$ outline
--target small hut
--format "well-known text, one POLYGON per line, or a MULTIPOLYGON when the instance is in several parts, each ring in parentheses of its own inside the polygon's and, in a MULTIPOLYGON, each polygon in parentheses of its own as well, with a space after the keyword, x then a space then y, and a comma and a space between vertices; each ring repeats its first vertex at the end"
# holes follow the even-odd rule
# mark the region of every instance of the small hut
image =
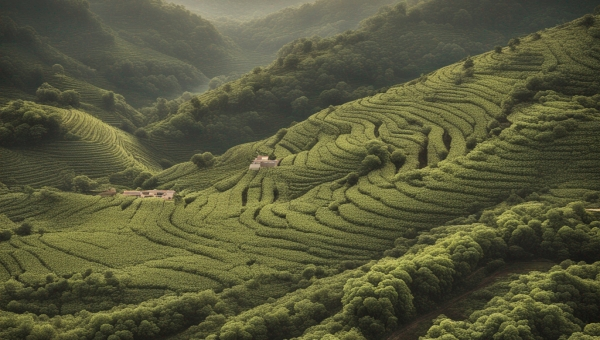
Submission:
POLYGON ((262 168, 273 168, 278 166, 280 161, 278 160, 270 160, 268 156, 260 155, 255 158, 251 164, 250 163, 249 169, 257 171, 261 169, 262 168))

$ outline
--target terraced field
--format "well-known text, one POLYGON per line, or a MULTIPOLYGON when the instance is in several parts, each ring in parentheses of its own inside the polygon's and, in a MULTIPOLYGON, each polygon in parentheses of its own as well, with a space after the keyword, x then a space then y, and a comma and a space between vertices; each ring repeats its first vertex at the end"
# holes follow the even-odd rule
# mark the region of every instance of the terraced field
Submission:
POLYGON ((35 147, 10 148, 0 148, 0 162, 2 170, 0 176, 2 182, 13 185, 29 185, 34 187, 49 186, 61 186, 67 173, 84 174, 92 178, 103 177, 130 167, 134 167, 153 172, 161 169, 156 160, 154 155, 132 135, 110 126, 86 113, 73 109, 61 109, 61 117, 64 125, 72 135, 77 136, 78 140, 58 141, 35 147))
MULTIPOLYGON (((600 191, 600 148, 598 98, 590 92, 600 75, 600 41, 587 32, 592 29, 576 23, 522 39, 519 46, 473 57, 473 66, 460 62, 378 95, 324 110, 275 136, 259 142, 239 146, 222 155, 213 168, 197 169, 189 163, 180 164, 157 175, 160 186, 182 188, 185 198, 171 203, 156 199, 104 198, 54 192, 16 193, 0 195, 0 212, 14 221, 29 221, 46 232, 0 243, 0 276, 6 278, 24 273, 64 273, 87 270, 111 270, 130 279, 130 287, 141 289, 168 289, 176 291, 211 289, 218 291, 266 275, 301 274, 310 264, 331 269, 348 260, 359 264, 381 258, 383 251, 393 248, 395 238, 416 234, 495 205, 518 192, 546 191, 550 188, 582 188, 600 191), (273 153, 281 160, 280 167, 251 172, 246 168, 254 155, 273 153)), ((66 167, 98 177, 133 165, 154 172, 158 169, 151 156, 135 139, 77 111, 64 111, 64 121, 81 141, 52 143, 35 150, 0 149, 1 179, 12 178, 15 182, 37 186, 54 184, 60 177, 42 177, 39 172, 57 172, 66 167)))

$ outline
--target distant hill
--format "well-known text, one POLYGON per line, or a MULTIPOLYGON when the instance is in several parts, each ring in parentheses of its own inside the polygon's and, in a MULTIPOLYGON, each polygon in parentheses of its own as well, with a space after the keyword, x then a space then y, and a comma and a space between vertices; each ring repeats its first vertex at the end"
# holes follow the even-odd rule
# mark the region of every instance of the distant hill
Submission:
POLYGON ((136 45, 146 48, 150 48, 165 54, 187 62, 193 65, 209 77, 228 73, 227 65, 224 61, 229 60, 232 47, 230 43, 211 23, 197 15, 191 13, 182 6, 178 6, 161 1, 138 1, 90 0, 91 10, 98 15, 104 23, 116 31, 118 36, 136 45))
POLYGON ((354 0, 319 0, 312 3, 308 3, 297 7, 287 8, 262 18, 240 23, 233 21, 223 23, 217 22, 219 29, 225 34, 233 39, 242 48, 260 52, 266 55, 273 54, 284 45, 298 38, 315 36, 328 37, 357 27, 360 21, 375 14, 381 7, 398 2, 397 0, 358 1, 354 0))
POLYGON ((265 0, 171 0, 170 2, 182 5, 194 12, 205 17, 213 19, 221 18, 225 18, 242 20, 246 20, 258 18, 280 10, 287 7, 300 5, 300 4, 312 2, 311 0, 281 0, 277 1, 265 0))
MULTIPOLYGON (((68 150, 87 154, 90 163, 74 162, 70 166, 97 168, 102 155, 108 155, 104 168, 115 167, 112 156, 133 167, 101 179, 107 187, 114 184, 177 189, 176 200, 138 199, 119 194, 105 198, 46 188, 21 187, 16 181, 0 188, 0 339, 102 338, 113 339, 385 339, 396 330, 420 319, 426 339, 476 338, 591 339, 598 336, 600 289, 600 219, 586 210, 600 204, 600 10, 571 22, 520 37, 507 45, 454 63, 380 93, 325 109, 261 141, 239 145, 216 157, 204 154, 159 172, 134 138, 80 112, 25 103, 31 110, 11 110, 3 128, 17 120, 38 123, 37 110, 58 111, 69 131, 82 138, 78 141, 55 141, 39 149, 26 146, 0 148, 0 176, 21 158, 32 160, 13 170, 15 177, 44 178, 44 168, 53 158, 69 162, 68 150), (281 161, 275 169, 248 170, 249 163, 257 154, 271 155, 281 161), (437 307, 455 299, 467 306, 454 306, 453 315, 440 315, 437 307), (135 167, 146 166, 146 171, 134 176, 135 167)), ((79 192, 88 182, 79 176, 71 181, 79 192)), ((202 106, 190 100, 200 114, 202 106)))
MULTIPOLYGON (((196 140, 209 150, 220 152, 237 143, 250 141, 275 131, 324 108, 341 104, 351 100, 375 94, 379 89, 419 77, 437 68, 499 46, 506 46, 510 39, 536 30, 544 26, 552 26, 591 11, 598 4, 593 1, 578 2, 579 6, 572 6, 566 1, 537 1, 497 3, 474 0, 470 1, 443 1, 433 0, 408 7, 403 3, 390 7, 385 7, 376 15, 363 21, 359 29, 328 38, 312 37, 299 39, 285 46, 279 51, 277 60, 266 67, 255 69, 238 80, 223 84, 216 80, 211 83, 212 90, 199 96, 196 101, 186 103, 178 110, 171 111, 172 117, 148 127, 152 135, 196 140)), ((311 9, 318 4, 326 7, 327 2, 319 2, 314 5, 304 5, 304 9, 311 9)))
POLYGON ((153 102, 159 96, 176 96, 187 90, 195 90, 209 81, 202 70, 209 70, 210 76, 229 72, 227 66, 228 54, 231 48, 227 41, 206 21, 180 7, 157 1, 126 2, 92 1, 91 5, 86 1, 71 1, 61 0, 52 2, 28 0, 19 2, 3 1, 0 10, 6 33, 4 38, 8 44, 3 44, 2 49, 13 49, 7 52, 10 73, 4 76, 8 84, 29 93, 44 81, 52 81, 47 77, 54 72, 50 68, 57 63, 64 67, 67 75, 103 89, 120 93, 137 107, 153 102), (35 59, 26 64, 19 63, 19 55, 31 54, 31 43, 45 47, 37 47, 35 59), (19 79, 12 79, 15 73, 18 78, 29 77, 34 70, 38 81, 21 80, 26 86, 19 86, 19 79), (119 26, 123 22, 129 22, 128 26, 119 26), (25 32, 16 35, 9 32, 25 32), (221 68, 217 73, 216 64, 221 68), (91 11, 98 11, 98 16, 91 11))

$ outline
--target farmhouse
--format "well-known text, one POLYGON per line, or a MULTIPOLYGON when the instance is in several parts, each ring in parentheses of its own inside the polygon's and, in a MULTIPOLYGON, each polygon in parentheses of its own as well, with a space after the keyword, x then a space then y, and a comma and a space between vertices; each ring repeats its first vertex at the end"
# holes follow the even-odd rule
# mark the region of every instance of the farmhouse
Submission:
POLYGON ((125 196, 130 196, 144 198, 161 198, 167 200, 171 200, 173 199, 176 192, 173 190, 147 190, 143 191, 124 191, 123 194, 125 196))
POLYGON ((250 164, 249 169, 258 171, 261 168, 273 168, 278 166, 279 162, 279 160, 269 160, 268 156, 258 155, 255 160, 250 164))

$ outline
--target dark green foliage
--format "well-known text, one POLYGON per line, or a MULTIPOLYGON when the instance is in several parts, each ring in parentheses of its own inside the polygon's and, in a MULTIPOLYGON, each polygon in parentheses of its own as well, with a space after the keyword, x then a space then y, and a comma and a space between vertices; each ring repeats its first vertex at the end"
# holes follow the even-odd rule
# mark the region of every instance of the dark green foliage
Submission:
POLYGON ((79 107, 80 103, 80 95, 77 91, 73 90, 67 90, 63 92, 55 88, 47 83, 43 83, 36 91, 37 102, 52 105, 70 106, 75 107, 79 107))
POLYGON ((469 57, 464 61, 463 66, 464 69, 472 68, 474 65, 474 64, 473 60, 469 57))
POLYGON ((10 230, 2 229, 4 230, 0 230, 0 242, 7 241, 9 241, 10 240, 12 236, 12 232, 10 230))
POLYGON ((195 164, 198 168, 204 168, 212 166, 215 162, 216 160, 213 154, 209 152, 205 152, 201 154, 196 154, 192 157, 190 161, 195 164))
POLYGON ((96 188, 98 185, 98 183, 92 180, 88 177, 84 175, 80 175, 73 178, 71 184, 74 191, 84 193, 96 188))
POLYGON ((55 103, 59 101, 59 97, 61 93, 60 90, 57 89, 53 87, 47 83, 45 83, 37 89, 36 94, 36 95, 38 102, 45 103, 50 103, 55 102, 55 103))
POLYGON ((24 222, 16 229, 15 230, 15 234, 19 235, 20 236, 27 236, 32 234, 33 230, 33 226, 32 224, 28 222, 24 222))
POLYGON ((80 103, 80 95, 77 91, 73 90, 66 90, 61 93, 59 97, 59 103, 66 106, 79 107, 80 103))
POLYGON ((161 52, 192 63, 198 67, 204 69, 208 72, 212 66, 217 64, 228 55, 230 47, 226 41, 211 23, 197 15, 190 12, 184 7, 161 1, 134 1, 128 0, 124 1, 110 0, 103 2, 102 6, 97 7, 99 15, 112 26, 119 28, 127 40, 139 45, 151 47, 161 52), (132 32, 127 30, 132 25, 144 29, 132 32))
POLYGON ((140 184, 134 186, 134 182, 138 176, 142 172, 138 169, 132 168, 127 168, 127 169, 110 175, 109 178, 110 183, 118 185, 121 185, 129 187, 133 186, 134 187, 141 185, 146 178, 142 180, 140 184))
POLYGON ((102 96, 102 101, 103 105, 106 110, 113 111, 115 108, 115 102, 116 104, 115 96, 114 92, 110 91, 106 91, 102 96))
POLYGON ((359 174, 355 172, 352 172, 348 174, 346 178, 346 183, 350 186, 356 185, 357 184, 360 177, 360 175, 359 174))
POLYGON ((150 136, 149 135, 146 129, 142 128, 139 128, 135 130, 134 135, 139 138, 146 139, 150 136))
POLYGON ((158 184, 158 179, 156 176, 152 176, 146 180, 141 184, 141 188, 145 190, 155 189, 158 184))
POLYGON ((25 102, 18 100, 11 103, 0 110, 0 144, 5 146, 34 144, 46 140, 59 139, 64 133, 61 124, 61 120, 58 113, 30 102, 25 102))
POLYGON ((585 26, 586 27, 590 27, 594 25, 595 21, 595 17, 591 14, 586 14, 581 20, 581 25, 585 26))
POLYGON ((97 311, 107 307, 116 305, 125 299, 125 285, 116 277, 107 274, 95 273, 90 269, 84 272, 72 274, 62 278, 52 274, 37 278, 34 282, 24 282, 13 279, 7 281, 0 285, 0 305, 2 309, 15 313, 23 313, 28 312, 52 316, 77 312, 84 307, 89 311, 97 311), (72 303, 76 301, 84 303, 76 305, 72 303), (73 306, 79 306, 79 309, 72 310, 73 306))
POLYGON ((406 156, 402 150, 398 149, 394 150, 390 156, 390 158, 391 162, 395 165, 397 169, 400 169, 404 164, 406 160, 406 156))
POLYGON ((138 172, 138 173, 134 179, 132 185, 133 183, 133 187, 142 187, 142 186, 145 182, 151 178, 152 178, 152 174, 150 172, 144 171, 142 172, 138 172))
POLYGON ((496 54, 497 52, 498 54, 502 53, 502 48, 503 50, 502 46, 496 46, 494 50, 496 54))
MULTIPOLYGON (((494 298, 483 310, 476 311, 464 322, 458 322, 442 317, 436 320, 424 339, 445 339, 457 334, 466 338, 493 338, 497 339, 520 338, 534 338, 553 339, 566 338, 573 333, 583 335, 582 330, 589 335, 597 334, 597 324, 590 324, 581 329, 587 323, 599 321, 597 312, 600 299, 597 280, 592 279, 599 271, 599 262, 590 265, 584 264, 577 265, 568 263, 560 264, 563 268, 556 266, 547 273, 535 273, 520 276, 518 280, 511 283, 510 290, 506 295, 494 298), (527 320, 526 325, 521 322, 527 320), (518 314, 513 312, 518 310, 518 314)), ((573 336, 569 339, 579 339, 573 336)))
POLYGON ((176 164, 172 161, 168 159, 162 159, 158 162, 164 170, 165 169, 172 167, 176 164))

